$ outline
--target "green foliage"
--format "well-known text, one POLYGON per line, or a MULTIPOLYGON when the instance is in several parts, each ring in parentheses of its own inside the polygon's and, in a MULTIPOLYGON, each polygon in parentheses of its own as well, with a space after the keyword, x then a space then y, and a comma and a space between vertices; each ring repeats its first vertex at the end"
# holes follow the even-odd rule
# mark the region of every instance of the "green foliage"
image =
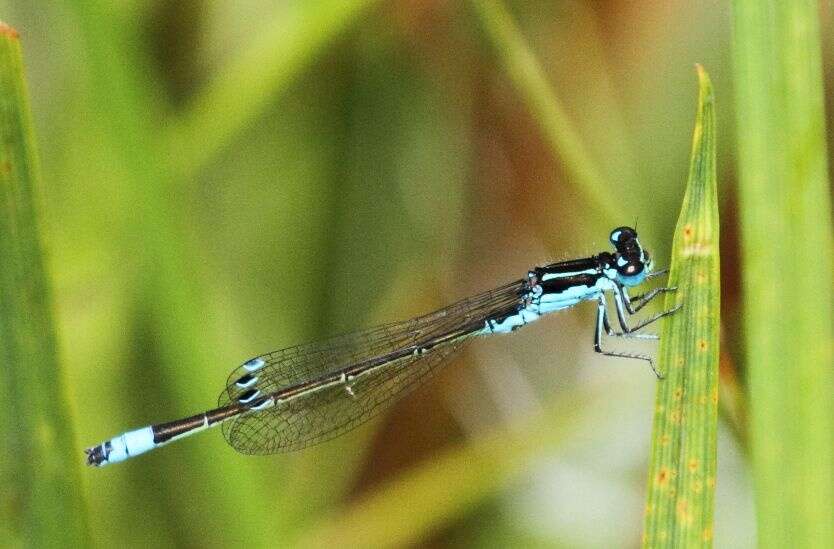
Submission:
POLYGON ((535 118, 554 155, 562 159, 571 177, 572 184, 579 188, 589 205, 609 219, 616 218, 618 214, 608 197, 604 178, 591 156, 570 119, 562 102, 554 92, 541 65, 513 20, 507 8, 501 0, 472 0, 471 6, 480 19, 488 39, 516 89, 535 118))
POLYGON ((191 177, 236 137, 266 109, 270 100, 293 83, 299 72, 306 68, 316 56, 358 18, 363 15, 377 0, 318 0, 308 5, 290 8, 271 20, 269 25, 245 51, 231 62, 191 101, 189 106, 171 126, 168 146, 177 153, 173 158, 173 172, 182 177, 191 177))
MULTIPOLYGON (((383 2, 364 0, 213 2, 67 2, 16 0, 3 3, 3 16, 23 32, 44 180, 4 186, 0 225, 1 431, 16 441, 0 450, 0 475, 11 489, 0 492, 0 542, 18 541, 60 507, 59 528, 43 528, 39 545, 77 545, 86 542, 77 470, 83 457, 71 449, 126 430, 210 408, 229 370, 254 354, 420 313, 523 274, 530 265, 604 250, 608 229, 638 220, 641 239, 663 267, 687 168, 693 60, 709 66, 721 112, 738 93, 740 200, 722 203, 722 362, 750 374, 753 425, 737 418, 751 439, 763 540, 831 538, 831 379, 830 211, 824 169, 824 126, 816 17, 810 3, 736 2, 735 74, 728 65, 730 5, 691 3, 674 10, 648 10, 581 2, 383 2), (22 306, 47 297, 43 274, 16 293, 23 267, 40 262, 28 211, 30 183, 43 191, 41 224, 56 304, 55 326, 22 306), (59 463, 25 468, 17 452, 51 439, 59 463), (34 477, 54 478, 58 469, 67 488, 43 490, 34 477), (742 214, 741 260, 736 260, 736 204, 742 214), (35 352, 46 368, 18 368, 35 352), (56 337, 65 373, 54 375, 56 337), (19 337, 22 327, 48 330, 19 337), (736 292, 743 271, 744 304, 736 292)), ((591 310, 582 306, 512 335, 475 344, 421 392, 361 431, 304 452, 261 459, 237 455, 212 431, 116 467, 83 471, 94 545, 259 547, 348 543, 511 545, 617 546, 638 539, 652 376, 628 361, 602 360, 589 349, 591 310), (555 453, 561 481, 549 486, 538 465, 555 453)), ((714 406, 718 258, 695 245, 709 240, 717 251, 717 227, 698 217, 676 231, 672 278, 682 289, 669 300, 686 306, 664 325, 657 399, 652 480, 666 467, 669 490, 650 484, 647 543, 701 544, 711 521, 715 431, 714 406), (689 355, 696 328, 707 333, 692 365, 680 369, 675 354, 689 355)), ((722 145, 716 165, 706 148, 729 142, 728 127, 704 118, 686 201, 714 215, 714 188, 698 187, 717 168, 722 181, 736 181, 734 148, 722 145)), ((717 544, 737 546, 753 537, 749 493, 719 495, 714 531, 717 544)), ((722 460, 721 486, 745 486, 746 470, 722 460)))
POLYGON ((471 508, 503 489, 524 472, 530 462, 559 451, 559 447, 578 437, 579 427, 571 421, 573 409, 589 398, 597 395, 577 393, 542 412, 531 416, 522 425, 495 429, 464 444, 456 445, 433 456, 400 475, 393 481, 375 490, 332 517, 321 521, 303 540, 301 546, 310 548, 343 545, 354 547, 407 547, 420 542, 471 508))
POLYGON ((716 130, 713 89, 708 74, 698 66, 700 89, 689 176, 681 210, 675 231, 668 284, 678 289, 666 299, 666 309, 682 304, 681 310, 665 320, 661 332, 659 364, 666 378, 658 383, 655 410, 651 462, 649 470, 644 539, 644 547, 686 547, 711 546, 713 535, 713 510, 717 467, 718 375, 720 308, 719 231, 716 168, 716 130))
POLYGON ((738 0, 734 3, 734 57, 743 267, 745 356, 749 370, 750 428, 760 546, 765 547, 834 547, 834 398, 834 372, 832 365, 833 320, 831 191, 828 179, 822 64, 818 4, 809 0, 794 2, 738 0))
POLYGON ((0 242, 0 440, 0 543, 41 547, 52 546, 81 547, 88 539, 88 523, 79 471, 81 466, 74 442, 63 373, 59 365, 49 290, 40 241, 38 195, 41 186, 36 147, 31 126, 27 88, 24 78, 18 32, 0 22, 0 143, 0 242))

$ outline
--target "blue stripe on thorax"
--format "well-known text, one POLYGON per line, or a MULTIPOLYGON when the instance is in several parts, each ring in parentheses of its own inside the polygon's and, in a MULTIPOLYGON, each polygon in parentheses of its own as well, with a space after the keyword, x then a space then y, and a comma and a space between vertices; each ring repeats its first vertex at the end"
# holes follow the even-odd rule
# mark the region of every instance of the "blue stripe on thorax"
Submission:
POLYGON ((514 314, 486 321, 482 334, 507 333, 537 320, 544 315, 571 307, 583 301, 595 299, 605 290, 612 289, 615 283, 603 272, 601 264, 596 257, 585 259, 568 261, 551 265, 545 268, 538 268, 533 271, 537 284, 530 290, 524 302, 514 314))

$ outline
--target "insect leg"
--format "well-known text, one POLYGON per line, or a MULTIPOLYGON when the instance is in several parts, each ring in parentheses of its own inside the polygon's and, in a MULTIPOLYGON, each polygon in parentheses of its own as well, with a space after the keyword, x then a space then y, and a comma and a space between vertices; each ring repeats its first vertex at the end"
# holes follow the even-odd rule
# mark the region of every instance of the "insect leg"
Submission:
POLYGON ((626 320, 626 313, 624 299, 621 292, 618 288, 614 293, 614 295, 618 321, 624 333, 629 333, 639 330, 653 323, 663 317, 671 315, 682 307, 682 303, 673 308, 659 313, 641 322, 634 326, 629 326, 626 320))
POLYGON ((662 293, 671 292, 677 290, 677 287, 662 287, 656 288, 644 294, 639 294, 635 296, 629 296, 626 287, 618 287, 622 295, 625 307, 629 314, 635 314, 650 302, 653 298, 662 293))
POLYGON ((604 294, 601 294, 598 301, 598 306, 596 323, 594 335, 594 351, 606 356, 624 358, 644 360, 649 363, 652 370, 658 379, 663 379, 663 377, 655 367, 651 358, 645 355, 610 351, 602 349, 602 343, 603 331, 610 331, 610 325, 607 318, 607 312, 604 294))
POLYGON ((628 338, 657 340, 660 337, 656 334, 646 333, 637 333, 633 331, 629 332, 618 332, 613 329, 610 324, 606 309, 606 313, 603 317, 603 327, 607 335, 611 336, 628 338))
POLYGON ((661 269, 653 272, 646 275, 646 279, 648 279, 667 274, 669 271, 668 267, 664 269, 661 269))

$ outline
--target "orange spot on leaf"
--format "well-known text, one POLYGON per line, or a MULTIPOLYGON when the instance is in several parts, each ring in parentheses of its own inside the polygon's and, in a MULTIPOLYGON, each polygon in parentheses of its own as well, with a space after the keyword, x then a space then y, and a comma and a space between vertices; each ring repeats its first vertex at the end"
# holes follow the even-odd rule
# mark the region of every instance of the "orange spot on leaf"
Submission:
POLYGON ((676 514, 679 521, 684 524, 689 524, 692 520, 692 515, 689 510, 688 501, 684 499, 682 499, 677 502, 676 507, 676 514))
POLYGON ((688 463, 688 468, 690 472, 695 473, 698 469, 699 465, 699 461, 695 458, 691 458, 688 463))
POLYGON ((5 23, 0 22, 0 34, 6 35, 8 37, 14 39, 19 39, 19 34, 17 30, 5 23))

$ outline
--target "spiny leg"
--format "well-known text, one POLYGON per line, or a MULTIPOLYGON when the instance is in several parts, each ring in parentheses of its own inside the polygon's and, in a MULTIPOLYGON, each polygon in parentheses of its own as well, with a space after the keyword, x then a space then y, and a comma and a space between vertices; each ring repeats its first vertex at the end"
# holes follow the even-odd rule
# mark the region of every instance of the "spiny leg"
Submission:
POLYGON ((628 333, 639 330, 653 323, 663 317, 671 315, 682 307, 682 303, 673 308, 659 313, 643 321, 632 327, 628 325, 625 315, 626 314, 624 302, 621 291, 617 290, 614 293, 615 302, 618 320, 623 332, 628 333))
MULTIPOLYGON (((662 287, 654 289, 646 293, 633 296, 629 296, 626 287, 618 283, 617 289, 623 299, 626 309, 630 314, 634 315, 659 294, 667 292, 676 291, 678 287, 662 287)), ((669 269, 662 269, 648 274, 645 278, 646 280, 669 273, 669 269)))
POLYGON ((649 279, 667 274, 669 271, 668 267, 663 269, 657 270, 652 272, 652 273, 647 274, 645 278, 649 279))
POLYGON ((594 336, 594 348, 595 352, 600 353, 606 356, 634 359, 639 359, 648 362, 652 370, 658 379, 663 379, 662 374, 656 369, 652 360, 649 356, 637 354, 609 351, 604 350, 601 345, 603 333, 603 330, 610 330, 610 325, 607 318, 607 310, 604 295, 600 295, 598 303, 598 307, 596 324, 594 336))
POLYGON ((662 293, 676 291, 678 287, 662 287, 656 288, 644 294, 639 294, 632 297, 629 296, 626 288, 622 287, 620 289, 625 305, 625 307, 629 314, 635 314, 639 311, 658 295, 662 293))
MULTIPOLYGON (((606 308, 606 313, 603 317, 603 327, 607 335, 617 337, 640 339, 645 339, 656 340, 660 338, 657 334, 647 333, 625 332, 617 332, 611 327, 606 308)), ((603 304, 606 304, 604 294, 600 298, 603 304)))

